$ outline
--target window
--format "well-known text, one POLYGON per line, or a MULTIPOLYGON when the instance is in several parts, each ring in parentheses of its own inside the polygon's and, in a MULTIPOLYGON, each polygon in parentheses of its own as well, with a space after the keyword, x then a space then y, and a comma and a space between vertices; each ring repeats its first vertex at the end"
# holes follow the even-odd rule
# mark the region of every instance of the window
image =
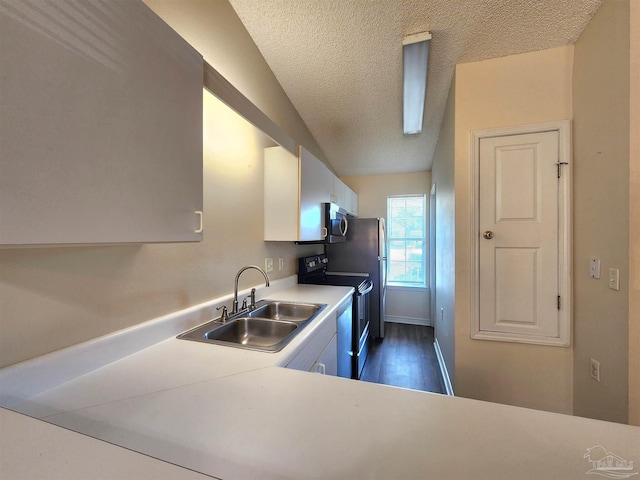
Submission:
POLYGON ((388 196, 387 201, 388 229, 388 285, 426 288, 426 194, 419 195, 388 196))

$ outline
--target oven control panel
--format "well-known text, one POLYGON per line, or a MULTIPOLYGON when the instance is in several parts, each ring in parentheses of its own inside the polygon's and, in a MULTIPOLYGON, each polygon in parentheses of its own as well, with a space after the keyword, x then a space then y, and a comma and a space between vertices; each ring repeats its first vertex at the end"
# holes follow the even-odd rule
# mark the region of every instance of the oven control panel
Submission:
POLYGON ((321 254, 312 256, 300 258, 299 261, 299 274, 306 274, 318 271, 319 270, 325 269, 328 263, 328 259, 326 255, 321 254))

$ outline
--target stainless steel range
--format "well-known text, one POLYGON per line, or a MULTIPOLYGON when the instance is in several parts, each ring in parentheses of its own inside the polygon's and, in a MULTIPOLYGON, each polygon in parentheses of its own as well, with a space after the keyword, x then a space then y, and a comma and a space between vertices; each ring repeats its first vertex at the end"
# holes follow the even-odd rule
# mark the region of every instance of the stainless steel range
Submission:
POLYGON ((324 254, 299 258, 298 283, 303 284, 309 284, 343 286, 354 287, 353 305, 350 315, 340 315, 338 319, 338 375, 343 377, 359 379, 368 353, 370 334, 369 294, 374 286, 373 281, 365 274, 328 273, 329 258, 324 254))

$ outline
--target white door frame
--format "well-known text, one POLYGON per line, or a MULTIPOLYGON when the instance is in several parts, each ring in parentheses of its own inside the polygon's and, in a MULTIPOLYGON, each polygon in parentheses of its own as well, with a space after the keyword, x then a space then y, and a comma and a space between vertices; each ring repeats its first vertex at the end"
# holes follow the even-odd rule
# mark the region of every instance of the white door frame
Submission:
POLYGON ((470 285, 471 311, 471 338, 477 339, 539 344, 569 347, 571 342, 572 294, 571 238, 572 213, 571 208, 571 125, 569 120, 563 121, 481 130, 471 132, 471 155, 470 230, 472 238, 471 245, 470 285), (559 337, 534 337, 510 333, 481 331, 480 327, 479 308, 479 261, 480 243, 479 220, 479 204, 480 140, 484 138, 532 133, 548 132, 557 130, 559 137, 559 145, 558 160, 560 164, 558 225, 559 245, 558 257, 559 261, 558 278, 560 300, 559 337))

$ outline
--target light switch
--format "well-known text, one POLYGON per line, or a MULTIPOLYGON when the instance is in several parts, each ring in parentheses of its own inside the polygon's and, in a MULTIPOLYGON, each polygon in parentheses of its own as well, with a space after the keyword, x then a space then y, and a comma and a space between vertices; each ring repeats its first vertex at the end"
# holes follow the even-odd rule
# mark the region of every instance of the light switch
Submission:
POLYGON ((618 291, 620 290, 619 277, 619 269, 611 268, 609 268, 609 274, 608 287, 611 289, 618 291))
POLYGON ((593 259, 590 259, 590 277, 595 279, 599 279, 600 277, 600 259, 595 258, 591 258, 593 259))

